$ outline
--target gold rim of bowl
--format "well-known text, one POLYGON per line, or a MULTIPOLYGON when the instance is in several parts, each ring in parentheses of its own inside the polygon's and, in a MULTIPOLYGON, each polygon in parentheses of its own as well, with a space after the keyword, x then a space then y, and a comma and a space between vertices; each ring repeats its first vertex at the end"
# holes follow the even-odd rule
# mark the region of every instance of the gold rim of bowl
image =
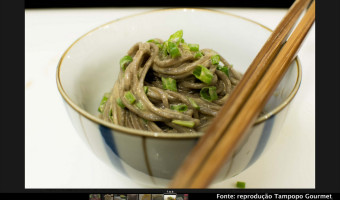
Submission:
MULTIPOLYGON (((254 23, 267 30, 271 32, 274 31, 267 27, 257 22, 250 19, 233 14, 225 12, 214 10, 195 8, 173 8, 171 9, 161 9, 149 11, 132 15, 114 20, 97 27, 91 30, 79 38, 69 46, 62 56, 58 63, 56 76, 57 86, 60 93, 64 100, 77 112, 81 115, 94 122, 107 127, 113 130, 118 131, 124 133, 142 136, 172 139, 186 139, 197 138, 203 135, 205 133, 184 133, 180 134, 176 133, 156 133, 147 131, 137 130, 110 123, 103 120, 89 113, 74 103, 69 97, 64 90, 60 80, 60 69, 63 61, 66 55, 75 44, 88 35, 93 32, 105 26, 116 22, 122 20, 129 18, 152 13, 155 12, 159 12, 175 10, 194 10, 208 12, 212 12, 231 16, 245 20, 254 23)), ((294 61, 296 62, 297 66, 297 75, 295 84, 293 89, 287 99, 278 106, 265 114, 261 116, 256 120, 255 125, 265 121, 285 108, 289 104, 296 94, 299 88, 301 81, 301 68, 299 60, 297 56, 294 61)))

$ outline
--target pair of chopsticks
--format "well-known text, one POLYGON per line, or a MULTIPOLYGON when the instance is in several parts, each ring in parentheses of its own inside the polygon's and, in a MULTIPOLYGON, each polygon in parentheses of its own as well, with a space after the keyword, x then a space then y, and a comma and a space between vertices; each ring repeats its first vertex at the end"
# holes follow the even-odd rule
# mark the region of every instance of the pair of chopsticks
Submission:
POLYGON ((238 143, 242 138, 247 130, 251 127, 280 82, 292 62, 295 58, 296 54, 315 19, 315 1, 305 0, 296 0, 280 23, 276 28, 264 45, 249 67, 245 74, 207 130, 190 153, 175 175, 169 186, 171 188, 205 188, 211 183, 223 165, 231 157, 234 150, 238 143), (291 35, 287 41, 287 39, 302 13, 308 7, 307 11, 291 35))

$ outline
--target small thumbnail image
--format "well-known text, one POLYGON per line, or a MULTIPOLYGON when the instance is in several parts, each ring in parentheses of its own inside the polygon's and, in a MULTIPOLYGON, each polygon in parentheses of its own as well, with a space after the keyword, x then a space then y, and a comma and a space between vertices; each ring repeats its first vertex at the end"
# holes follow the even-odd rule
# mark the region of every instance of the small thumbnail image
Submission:
POLYGON ((139 200, 151 200, 151 194, 139 194, 139 200))
POLYGON ((176 194, 176 200, 184 200, 184 194, 176 194))
POLYGON ((113 199, 114 195, 112 194, 104 194, 104 200, 114 200, 114 197, 113 199))
POLYGON ((101 195, 99 194, 89 194, 89 200, 101 200, 101 195))
POLYGON ((113 196, 113 200, 127 200, 126 194, 114 194, 113 196))
POLYGON ((162 194, 152 194, 152 200, 164 200, 164 195, 162 194))
POLYGON ((188 199, 188 194, 176 194, 176 200, 188 200, 189 198, 188 199))
POLYGON ((138 194, 127 194, 127 200, 138 200, 138 194))
POLYGON ((189 200, 189 195, 188 194, 184 194, 184 200, 189 200))
POLYGON ((176 200, 176 194, 165 194, 164 196, 164 200, 176 200))

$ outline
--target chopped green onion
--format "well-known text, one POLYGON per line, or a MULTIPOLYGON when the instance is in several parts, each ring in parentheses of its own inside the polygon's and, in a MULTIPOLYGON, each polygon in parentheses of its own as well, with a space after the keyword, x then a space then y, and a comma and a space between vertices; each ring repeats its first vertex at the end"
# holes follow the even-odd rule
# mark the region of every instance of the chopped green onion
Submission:
POLYGON ((98 106, 98 110, 101 114, 103 112, 105 105, 110 95, 110 93, 104 93, 104 95, 102 99, 99 108, 98 106))
POLYGON ((141 118, 146 125, 148 122, 149 121, 143 118, 141 118))
POLYGON ((148 86, 144 86, 143 88, 146 95, 148 92, 148 86))
POLYGON ((193 128, 195 124, 193 121, 188 121, 176 120, 172 120, 172 123, 182 126, 189 127, 189 128, 193 128))
POLYGON ((169 55, 168 48, 168 41, 165 41, 161 46, 160 51, 162 56, 163 55, 165 57, 169 55))
POLYGON ((217 68, 219 70, 223 72, 229 77, 229 68, 226 66, 222 66, 218 65, 217 68))
POLYGON ((218 97, 216 91, 216 87, 214 86, 210 86, 212 87, 205 87, 200 90, 200 96, 204 99, 208 101, 213 101, 218 99, 218 97))
POLYGON ((215 56, 211 56, 211 60, 212 64, 215 64, 213 65, 218 64, 219 64, 220 60, 220 59, 219 55, 213 55, 215 56))
POLYGON ((109 116, 110 119, 113 123, 113 114, 112 109, 110 109, 109 116))
POLYGON ((160 49, 161 47, 161 43, 159 41, 152 39, 148 40, 147 42, 151 43, 155 43, 160 49))
POLYGON ((149 39, 151 40, 146 41, 150 43, 160 44, 160 42, 154 39, 149 39))
POLYGON ((143 110, 144 110, 144 108, 143 104, 139 101, 137 102, 135 103, 137 104, 135 104, 138 109, 143 110))
POLYGON ((120 98, 118 98, 117 97, 116 102, 118 105, 119 106, 124 109, 125 107, 125 106, 120 98))
POLYGON ((161 80, 162 78, 163 89, 165 89, 177 92, 177 89, 176 80, 171 78, 166 78, 162 77, 161 80))
POLYGON ((239 181, 236 183, 236 187, 239 188, 245 188, 246 183, 244 182, 239 181))
POLYGON ((175 58, 181 55, 181 54, 178 47, 175 43, 169 41, 168 44, 168 51, 173 59, 174 58, 175 58))
POLYGON ((128 55, 124 56, 120 61, 120 67, 121 67, 124 72, 129 63, 133 61, 132 57, 128 55))
POLYGON ((200 109, 200 108, 196 102, 191 98, 189 97, 188 99, 193 107, 196 109, 200 109))
POLYGON ((183 34, 183 30, 180 30, 176 32, 170 36, 168 40, 169 42, 173 42, 178 44, 183 41, 184 43, 184 40, 182 40, 183 34))
POLYGON ((190 47, 187 45, 189 44, 183 43, 181 44, 184 50, 186 50, 190 51, 190 47))
POLYGON ((127 101, 131 104, 133 104, 136 100, 135 96, 133 95, 131 91, 127 91, 129 92, 125 92, 124 96, 127 101))
POLYGON ((187 105, 183 104, 178 104, 180 105, 172 105, 169 107, 173 110, 177 110, 175 111, 182 112, 187 111, 188 108, 187 105))
POLYGON ((197 59, 202 57, 203 55, 203 53, 199 51, 197 53, 196 51, 194 58, 197 59))
POLYGON ((199 44, 188 44, 189 47, 191 51, 195 51, 193 52, 199 51, 199 44))
POLYGON ((205 83, 210 84, 213 78, 213 75, 211 71, 205 67, 201 65, 199 65, 194 69, 193 74, 197 79, 198 79, 205 83))

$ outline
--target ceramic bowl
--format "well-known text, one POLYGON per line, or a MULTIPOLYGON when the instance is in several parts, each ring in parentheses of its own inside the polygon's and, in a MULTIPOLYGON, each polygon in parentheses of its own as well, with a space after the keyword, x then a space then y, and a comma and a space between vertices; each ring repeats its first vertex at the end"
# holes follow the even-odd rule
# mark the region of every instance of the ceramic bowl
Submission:
MULTIPOLYGON (((99 119, 97 109, 103 94, 112 88, 120 70, 119 61, 126 53, 131 46, 140 41, 144 42, 152 38, 161 38, 165 40, 173 33, 181 29, 184 33, 183 37, 187 42, 200 44, 200 48, 211 48, 223 55, 239 72, 245 72, 248 67, 270 35, 271 30, 260 24, 248 19, 230 14, 211 10, 199 9, 163 9, 130 16, 113 21, 94 29, 82 36, 71 45, 62 56, 57 68, 57 84, 72 123, 83 140, 97 157, 121 173, 135 181, 148 184, 152 187, 162 187, 166 186, 182 162, 201 136, 203 134, 163 134, 136 130, 112 124, 99 119)), ((226 163, 214 182, 221 181, 238 174, 250 166, 266 152, 274 142, 279 133, 286 115, 288 105, 298 90, 301 79, 301 68, 297 58, 291 65, 288 71, 264 109, 265 114, 259 118, 235 151, 231 160, 226 163)))

